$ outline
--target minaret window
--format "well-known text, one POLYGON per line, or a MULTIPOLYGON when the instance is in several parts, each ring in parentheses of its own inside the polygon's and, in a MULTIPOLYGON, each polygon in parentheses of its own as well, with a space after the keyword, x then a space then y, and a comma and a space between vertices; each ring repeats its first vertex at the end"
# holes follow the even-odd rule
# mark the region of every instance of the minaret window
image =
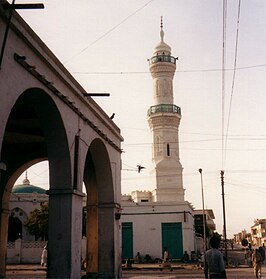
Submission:
POLYGON ((167 144, 167 156, 170 156, 170 146, 171 145, 167 144))

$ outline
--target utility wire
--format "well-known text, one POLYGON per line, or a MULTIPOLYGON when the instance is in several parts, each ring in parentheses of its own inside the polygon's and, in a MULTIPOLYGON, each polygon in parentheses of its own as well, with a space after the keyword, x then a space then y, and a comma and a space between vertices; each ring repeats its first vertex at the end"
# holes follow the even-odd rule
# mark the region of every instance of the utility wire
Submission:
POLYGON ((225 109, 224 110, 225 104, 225 76, 226 56, 226 31, 227 11, 227 0, 223 0, 223 33, 222 40, 223 38, 222 45, 222 109, 221 107, 222 113, 222 129, 221 134, 222 132, 222 139, 221 137, 222 143, 222 171, 224 168, 224 127, 225 109))
POLYGON ((230 123, 232 106, 233 98, 235 83, 236 71, 237 59, 238 47, 239 31, 240 13, 241 4, 241 0, 239 0, 238 7, 237 27, 236 34, 235 50, 234 57, 234 66, 231 91, 230 99, 228 116, 226 134, 225 134, 224 153, 224 165, 226 161, 226 155, 228 139, 229 125, 230 123))
MULTIPOLYGON (((217 68, 207 69, 184 70, 176 70, 175 73, 190 73, 213 72, 230 71, 243 70, 257 68, 266 67, 266 64, 256 64, 258 65, 254 65, 239 67, 230 69, 221 69, 217 68)), ((80 71, 71 71, 70 73, 74 75, 74 74, 79 75, 128 75, 145 74, 149 74, 150 76, 150 71, 125 71, 109 72, 105 72, 101 71, 97 72, 92 72, 84 71, 86 72, 80 71)))
POLYGON ((73 59, 78 56, 85 51, 90 47, 95 44, 103 38, 109 34, 121 25, 130 18, 136 14, 152 2, 154 0, 151 0, 147 2, 142 6, 129 15, 119 23, 110 29, 94 41, 89 44, 89 45, 84 48, 79 52, 64 62, 64 64, 66 64, 73 59))

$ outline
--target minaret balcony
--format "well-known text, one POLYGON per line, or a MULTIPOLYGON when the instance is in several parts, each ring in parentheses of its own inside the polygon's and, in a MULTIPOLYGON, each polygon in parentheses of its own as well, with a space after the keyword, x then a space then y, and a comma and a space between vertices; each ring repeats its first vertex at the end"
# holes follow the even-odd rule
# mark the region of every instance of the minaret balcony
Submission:
POLYGON ((179 115, 181 115, 181 108, 175 105, 171 104, 158 104, 160 105, 151 106, 147 112, 148 116, 150 116, 157 113, 175 113, 179 115))
POLYGON ((169 55, 161 54, 163 55, 159 55, 153 56, 150 60, 149 58, 150 65, 153 64, 160 62, 166 62, 174 64, 176 64, 176 59, 178 59, 174 57, 169 55))

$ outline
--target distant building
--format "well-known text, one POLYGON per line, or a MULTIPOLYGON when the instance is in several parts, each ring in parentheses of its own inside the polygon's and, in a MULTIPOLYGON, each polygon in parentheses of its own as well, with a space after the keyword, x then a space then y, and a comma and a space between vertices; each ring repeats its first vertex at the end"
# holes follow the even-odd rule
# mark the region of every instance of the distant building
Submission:
POLYGON ((254 221, 254 225, 251 228, 251 234, 253 245, 258 247, 264 245, 262 244, 266 245, 266 219, 257 219, 254 221))
POLYGON ((195 231, 201 234, 202 236, 203 228, 203 217, 205 213, 205 219, 207 230, 207 235, 209 236, 213 235, 213 234, 216 229, 216 225, 214 222, 215 217, 212 209, 205 209, 203 214, 203 210, 201 209, 196 209, 198 210, 194 210, 195 226, 195 231))
POLYGON ((242 231, 236 234, 234 234, 234 243, 240 245, 241 245, 243 240, 245 239, 249 242, 247 243, 251 243, 252 242, 251 238, 251 234, 246 231, 247 230, 242 230, 242 231))
MULTIPOLYGON (((40 209, 42 204, 49 202, 49 197, 46 193, 45 189, 31 184, 27 176, 27 172, 22 184, 18 184, 13 186, 10 196, 9 208, 10 208, 9 218, 8 237, 7 259, 7 263, 14 264, 23 263, 27 264, 32 263, 40 263, 40 256, 43 248, 47 242, 46 240, 36 240, 34 235, 31 235, 26 229, 24 224, 32 211, 36 209, 40 209)), ((82 237, 82 258, 85 259, 86 245, 86 237, 82 237)), ((86 207, 86 197, 84 197, 83 204, 83 211, 86 207)), ((86 234, 83 231, 83 236, 86 234)))
POLYGON ((178 131, 181 118, 181 109, 173 103, 173 78, 175 73, 177 58, 171 56, 171 47, 164 42, 164 33, 162 23, 160 34, 161 39, 160 43, 156 46, 152 57, 149 61, 150 65, 150 71, 153 79, 154 103, 148 110, 148 120, 153 140, 152 156, 153 168, 151 175, 155 188, 152 192, 148 191, 134 191, 129 195, 122 196, 122 256, 124 259, 129 258, 133 258, 139 251, 142 256, 148 254, 153 258, 162 258, 163 247, 167 246, 171 259, 181 259, 185 250, 189 253, 195 250, 194 225, 193 210, 192 206, 189 202, 184 200, 184 193, 182 172, 183 170, 179 156, 179 138, 178 131))
POLYGON ((40 263, 40 259, 41 253, 44 247, 48 242, 44 240, 40 240, 36 241, 35 236, 30 234, 25 227, 24 223, 28 218, 31 212, 36 209, 41 207, 42 203, 48 203, 49 196, 46 194, 46 190, 40 187, 31 184, 27 176, 27 171, 26 176, 22 184, 14 185, 11 194, 10 193, 9 210, 8 243, 7 248, 7 263, 12 264, 18 264, 22 263, 26 264, 33 263, 40 263))
POLYGON ((27 172, 23 184, 15 185, 12 189, 10 197, 9 207, 10 209, 9 220, 8 241, 14 241, 20 238, 24 240, 35 240, 35 236, 29 234, 24 225, 24 223, 30 215, 30 212, 37 208, 40 208, 42 203, 47 203, 49 198, 50 197, 46 194, 46 190, 40 187, 31 184, 27 177, 27 172))
POLYGON ((210 239, 216 229, 216 226, 214 222, 215 217, 212 209, 204 209, 204 214, 202 209, 199 210, 194 210, 195 233, 196 235, 196 249, 199 253, 200 252, 204 251, 204 218, 205 220, 205 224, 206 242, 207 247, 210 239))

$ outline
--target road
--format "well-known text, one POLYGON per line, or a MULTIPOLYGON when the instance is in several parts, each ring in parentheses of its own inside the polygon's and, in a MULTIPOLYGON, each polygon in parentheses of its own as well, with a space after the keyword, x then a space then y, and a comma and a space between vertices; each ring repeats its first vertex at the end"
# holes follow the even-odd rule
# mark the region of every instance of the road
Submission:
MULTIPOLYGON (((123 271, 123 275, 122 278, 125 279, 129 278, 132 279, 154 279, 161 278, 168 279, 185 278, 189 278, 194 279, 192 278, 204 279, 203 272, 202 270, 186 269, 175 269, 171 272, 167 270, 162 271, 154 269, 152 270, 146 270, 131 270, 123 271)), ((46 275, 45 271, 37 270, 36 271, 32 270, 25 270, 21 271, 17 270, 8 270, 6 279, 45 279, 46 275)), ((234 268, 232 269, 227 269, 227 279, 250 279, 255 278, 253 272, 253 268, 234 268)), ((262 272, 262 278, 266 279, 266 265, 264 265, 262 272)))
MULTIPOLYGON (((123 274, 123 279, 125 278, 138 279, 152 279, 163 278, 167 279, 186 278, 193 278, 204 279, 203 271, 202 270, 198 270, 178 269, 180 270, 175 270, 171 272, 166 270, 161 272, 161 271, 152 270, 132 271, 124 271, 123 274)), ((234 268, 232 269, 227 269, 227 279, 235 279, 239 278, 244 279, 254 279, 255 277, 252 268, 234 268)), ((264 266, 262 272, 262 278, 266 279, 266 266, 264 266)))

